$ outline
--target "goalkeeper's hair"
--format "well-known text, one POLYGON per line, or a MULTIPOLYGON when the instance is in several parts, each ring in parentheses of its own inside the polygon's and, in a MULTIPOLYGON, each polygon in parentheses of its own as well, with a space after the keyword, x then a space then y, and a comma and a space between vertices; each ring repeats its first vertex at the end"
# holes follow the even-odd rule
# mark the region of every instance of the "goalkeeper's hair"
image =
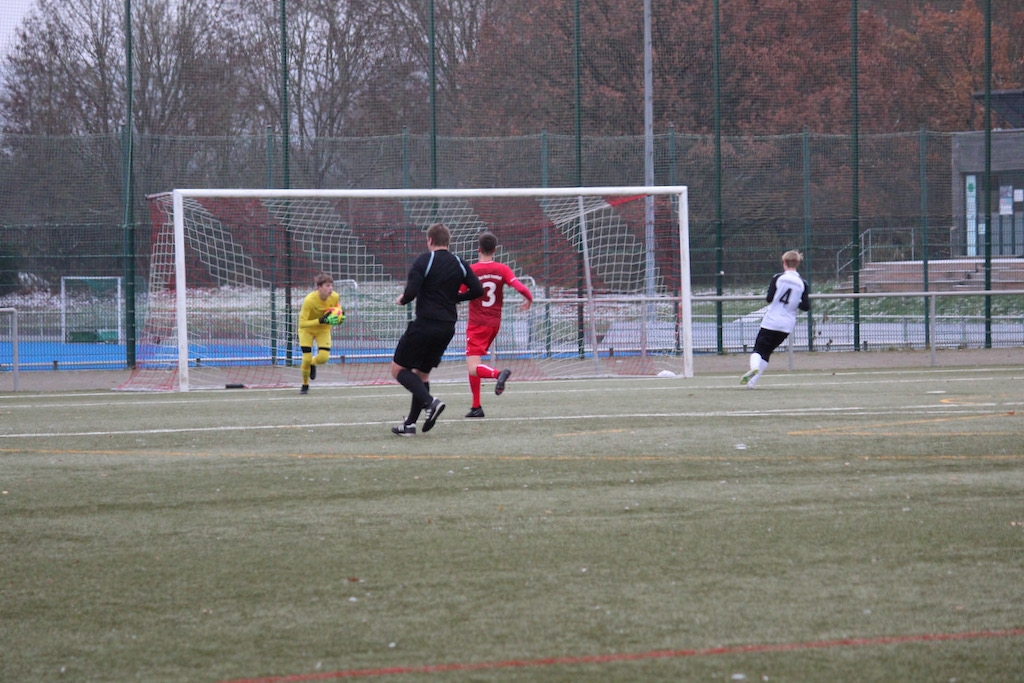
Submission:
POLYGON ((318 288, 322 285, 328 283, 333 284, 334 281, 332 276, 331 276, 325 272, 321 272, 317 274, 315 279, 315 283, 318 288))

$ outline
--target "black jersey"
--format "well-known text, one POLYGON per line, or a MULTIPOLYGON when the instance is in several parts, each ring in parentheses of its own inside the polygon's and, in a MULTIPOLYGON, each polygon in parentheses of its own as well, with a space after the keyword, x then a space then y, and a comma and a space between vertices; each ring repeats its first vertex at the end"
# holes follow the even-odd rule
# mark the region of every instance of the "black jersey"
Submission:
POLYGON ((417 319, 434 320, 454 324, 457 320, 457 303, 479 297, 484 293, 480 281, 468 264, 445 248, 423 253, 415 259, 409 271, 406 285, 401 301, 403 305, 415 299, 417 319), (459 290, 464 283, 467 290, 460 294, 459 290))

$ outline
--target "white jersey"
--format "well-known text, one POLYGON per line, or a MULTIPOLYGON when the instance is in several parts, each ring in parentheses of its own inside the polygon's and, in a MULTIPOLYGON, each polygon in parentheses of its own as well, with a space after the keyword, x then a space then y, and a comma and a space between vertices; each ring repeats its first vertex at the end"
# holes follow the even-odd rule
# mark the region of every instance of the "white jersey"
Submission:
POLYGON ((785 271, 774 276, 771 281, 766 299, 770 303, 761 323, 761 327, 769 330, 790 333, 795 329, 797 310, 806 311, 810 310, 809 287, 796 271, 785 271))

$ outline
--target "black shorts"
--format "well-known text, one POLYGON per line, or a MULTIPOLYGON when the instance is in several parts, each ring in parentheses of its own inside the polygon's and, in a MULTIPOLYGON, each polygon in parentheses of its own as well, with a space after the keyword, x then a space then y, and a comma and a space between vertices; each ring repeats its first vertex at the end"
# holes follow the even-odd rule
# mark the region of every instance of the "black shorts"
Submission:
POLYGON ((439 321, 414 319, 409 324, 399 341, 392 360, 401 367, 418 370, 427 373, 438 366, 455 332, 455 324, 439 321))
POLYGON ((760 328, 755 341, 754 348, 754 352, 759 354, 763 360, 768 361, 773 351, 777 349, 788 337, 789 333, 770 329, 760 328))

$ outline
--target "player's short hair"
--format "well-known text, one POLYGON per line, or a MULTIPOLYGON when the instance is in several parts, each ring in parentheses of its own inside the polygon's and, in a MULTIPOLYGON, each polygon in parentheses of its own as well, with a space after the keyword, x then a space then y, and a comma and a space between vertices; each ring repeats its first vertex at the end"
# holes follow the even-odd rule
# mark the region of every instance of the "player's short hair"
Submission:
POLYGON ((496 252, 497 246, 497 238, 491 231, 484 231, 478 236, 479 251, 484 254, 492 255, 496 252))
POLYGON ((450 231, 443 223, 434 223, 429 226, 427 230, 427 236, 436 247, 448 247, 450 242, 450 231))
POLYGON ((325 272, 321 272, 317 274, 315 279, 315 283, 318 288, 324 284, 329 283, 333 284, 334 281, 332 276, 331 276, 325 272))
POLYGON ((789 250, 782 255, 782 262, 785 267, 796 269, 801 264, 803 257, 799 251, 795 250, 789 250))

